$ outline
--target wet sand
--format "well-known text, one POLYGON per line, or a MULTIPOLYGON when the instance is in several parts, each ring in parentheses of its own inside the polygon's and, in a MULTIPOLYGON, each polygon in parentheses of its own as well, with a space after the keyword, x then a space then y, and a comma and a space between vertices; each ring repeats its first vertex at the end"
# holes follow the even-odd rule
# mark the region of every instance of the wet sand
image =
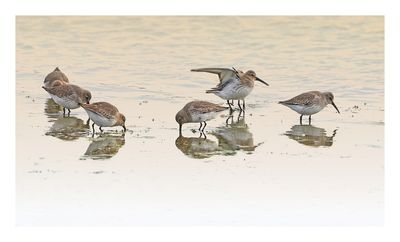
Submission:
POLYGON ((17 225, 382 225, 384 201, 384 93, 383 18, 376 17, 88 17, 17 17, 16 62, 16 132, 17 142, 16 191, 17 225), (240 117, 236 110, 230 120, 228 111, 207 124, 205 139, 197 132, 198 124, 185 124, 181 138, 174 117, 184 104, 194 99, 205 100, 224 105, 224 101, 211 94, 206 94, 205 90, 216 85, 219 80, 213 74, 189 72, 194 67, 233 67, 244 70, 253 69, 258 76, 269 83, 269 87, 256 83, 254 90, 246 100, 246 113, 240 117), (86 123, 88 117, 83 109, 71 110, 71 117, 63 117, 61 110, 41 87, 45 76, 57 66, 66 74, 71 82, 90 90, 94 101, 106 101, 115 105, 127 118, 127 132, 123 134, 120 127, 106 128, 106 132, 92 137, 90 127, 86 123), (299 125, 299 114, 277 103, 308 90, 332 91, 341 115, 330 105, 314 116, 311 125, 299 125), (245 33, 246 39, 229 28, 245 33))

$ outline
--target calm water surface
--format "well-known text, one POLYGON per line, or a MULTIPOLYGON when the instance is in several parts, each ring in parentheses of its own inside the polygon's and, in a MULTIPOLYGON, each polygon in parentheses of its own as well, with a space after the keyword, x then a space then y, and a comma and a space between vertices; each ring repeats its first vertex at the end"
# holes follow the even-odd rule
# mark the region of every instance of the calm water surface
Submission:
POLYGON ((384 33, 383 17, 16 17, 16 118, 17 153, 16 174, 17 224, 22 225, 383 225, 384 191, 384 33), (214 74, 189 72, 194 67, 233 67, 244 70, 253 69, 260 78, 270 83, 269 88, 257 82, 253 91, 246 101, 247 111, 243 117, 236 111, 230 120, 227 112, 207 124, 205 139, 196 131, 198 124, 185 124, 182 138, 178 133, 174 115, 187 102, 197 99, 223 104, 223 100, 204 91, 219 82, 214 74), (71 82, 92 91, 92 102, 105 101, 115 104, 127 119, 127 133, 122 135, 121 128, 108 128, 104 134, 92 137, 84 109, 71 110, 71 117, 63 117, 61 108, 53 102, 41 87, 45 76, 57 66, 66 74, 71 82), (337 114, 331 105, 313 117, 312 125, 300 125, 297 113, 276 103, 309 90, 332 91, 341 114, 337 114))

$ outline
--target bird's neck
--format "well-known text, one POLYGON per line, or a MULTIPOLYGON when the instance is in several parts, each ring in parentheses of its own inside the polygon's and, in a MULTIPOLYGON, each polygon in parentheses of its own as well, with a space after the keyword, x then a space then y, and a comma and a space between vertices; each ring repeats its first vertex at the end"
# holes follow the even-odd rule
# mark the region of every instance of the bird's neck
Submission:
POLYGON ((240 79, 242 85, 244 85, 248 87, 253 88, 254 86, 254 80, 253 80, 249 78, 243 77, 245 78, 240 79))

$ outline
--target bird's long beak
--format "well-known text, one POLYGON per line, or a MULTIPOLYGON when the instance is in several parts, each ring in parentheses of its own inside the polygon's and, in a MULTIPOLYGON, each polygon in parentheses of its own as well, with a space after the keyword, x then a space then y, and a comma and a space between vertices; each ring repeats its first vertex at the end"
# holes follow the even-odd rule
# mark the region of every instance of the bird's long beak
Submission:
POLYGON ((236 77, 240 78, 239 77, 239 75, 237 70, 233 67, 231 68, 234 70, 236 77))
POLYGON ((124 132, 126 132, 126 128, 125 125, 122 125, 122 126, 124 130, 124 132))
POLYGON ((182 136, 182 124, 179 124, 179 135, 182 136))
POLYGON ((339 114, 340 114, 340 111, 339 110, 333 101, 332 100, 332 104, 339 114))
POLYGON ((269 84, 257 77, 256 76, 256 80, 268 86, 269 86, 269 84))

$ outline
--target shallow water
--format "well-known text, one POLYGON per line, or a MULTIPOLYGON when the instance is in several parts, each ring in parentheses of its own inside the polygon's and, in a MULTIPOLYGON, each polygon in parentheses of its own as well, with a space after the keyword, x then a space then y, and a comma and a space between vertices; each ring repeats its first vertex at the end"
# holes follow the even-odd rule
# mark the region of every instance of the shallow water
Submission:
POLYGON ((22 225, 383 225, 384 187, 384 34, 383 17, 16 17, 16 127, 17 147, 16 178, 17 224, 22 225), (269 88, 257 82, 253 91, 246 101, 246 113, 240 116, 237 110, 231 119, 227 112, 207 123, 206 138, 197 132, 198 124, 184 124, 183 137, 179 137, 178 126, 174 119, 175 113, 191 100, 198 99, 224 104, 223 100, 204 91, 218 83, 217 76, 207 73, 195 73, 188 70, 202 67, 233 67, 243 70, 253 69, 259 77, 269 83, 269 88), (107 128, 105 133, 92 135, 86 113, 81 109, 72 110, 70 117, 63 117, 61 110, 41 87, 45 76, 57 66, 66 74, 71 82, 92 91, 92 102, 105 101, 115 104, 126 117, 128 131, 123 135, 121 127, 107 128), (299 125, 298 114, 276 102, 310 90, 332 91, 341 115, 330 105, 314 116, 311 125, 299 125))

